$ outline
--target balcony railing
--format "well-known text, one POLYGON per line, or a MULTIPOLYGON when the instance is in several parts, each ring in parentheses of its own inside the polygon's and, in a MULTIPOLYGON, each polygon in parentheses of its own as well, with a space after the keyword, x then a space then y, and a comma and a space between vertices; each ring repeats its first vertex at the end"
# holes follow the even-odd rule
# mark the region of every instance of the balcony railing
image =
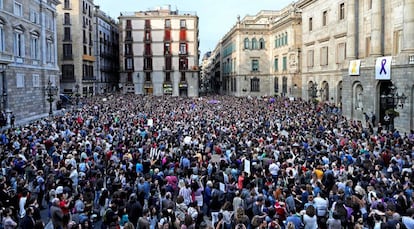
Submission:
POLYGON ((0 52, 0 63, 10 63, 14 61, 13 59, 13 55, 8 53, 2 52, 0 52))

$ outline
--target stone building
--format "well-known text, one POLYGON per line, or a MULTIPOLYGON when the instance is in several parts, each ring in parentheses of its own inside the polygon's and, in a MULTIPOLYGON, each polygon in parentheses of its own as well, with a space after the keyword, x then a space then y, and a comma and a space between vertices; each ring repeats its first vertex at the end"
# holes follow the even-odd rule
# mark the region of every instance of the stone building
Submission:
POLYGON ((1 111, 9 114, 13 112, 16 118, 16 123, 23 119, 39 117, 48 113, 55 107, 56 97, 57 92, 53 90, 54 101, 49 100, 49 93, 46 89, 48 85, 55 89, 59 83, 59 69, 57 63, 57 59, 56 48, 58 40, 56 34, 56 6, 61 3, 57 0, 17 0, 13 1, 1 1, 0 8, 0 69, 1 111))
POLYGON ((220 85, 220 93, 237 96, 268 96, 272 95, 291 96, 297 97, 301 95, 301 82, 299 60, 300 60, 301 36, 301 19, 300 14, 293 3, 279 11, 264 10, 253 16, 247 16, 242 19, 238 18, 236 23, 230 30, 221 40, 215 50, 210 57, 212 60, 211 74, 214 88, 220 85), (216 66, 220 66, 218 71, 216 66))
POLYGON ((364 113, 376 116, 376 121, 389 128, 396 127, 402 134, 414 129, 414 108, 413 104, 414 88, 414 0, 397 0, 383 1, 379 0, 357 1, 344 1, 347 5, 347 28, 348 32, 346 37, 348 66, 342 71, 343 81, 342 90, 347 99, 343 99, 343 114, 348 118, 365 122, 364 113), (384 119, 387 112, 391 120, 385 124, 384 119))
POLYGON ((96 78, 95 71, 95 66, 96 57, 94 52, 95 48, 95 44, 94 5, 93 0, 65 0, 56 8, 59 15, 57 18, 58 37, 58 56, 59 64, 62 73, 60 86, 62 93, 70 95, 78 95, 86 97, 94 95, 96 78))
POLYGON ((196 97, 199 95, 199 73, 198 62, 199 58, 198 17, 194 12, 179 12, 178 10, 172 11, 168 5, 167 6, 159 7, 154 10, 143 11, 130 13, 122 13, 119 18, 120 30, 120 85, 125 93, 161 95, 185 96, 196 97))
POLYGON ((108 92, 114 91, 118 88, 119 80, 119 40, 118 23, 102 11, 98 5, 95 8, 94 24, 95 22, 95 31, 94 38, 95 36, 96 45, 94 45, 95 52, 94 54, 96 58, 95 65, 95 88, 94 90, 96 94, 100 94, 108 92))
POLYGON ((302 59, 301 63, 302 75, 302 91, 304 99, 316 99, 323 102, 328 102, 338 104, 342 104, 342 69, 346 68, 347 64, 346 60, 347 42, 348 21, 353 19, 351 15, 347 15, 347 3, 350 1, 338 0, 303 0, 296 3, 302 13, 302 59))

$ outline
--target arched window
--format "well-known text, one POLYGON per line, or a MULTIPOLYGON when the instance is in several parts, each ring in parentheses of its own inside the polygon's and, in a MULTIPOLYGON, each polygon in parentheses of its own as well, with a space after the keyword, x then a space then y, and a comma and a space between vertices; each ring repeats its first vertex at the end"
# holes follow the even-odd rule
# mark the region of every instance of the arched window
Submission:
POLYGON ((263 38, 260 38, 259 43, 259 48, 261 49, 265 49, 265 42, 263 38))
POLYGON ((244 49, 249 49, 249 40, 250 39, 246 38, 244 40, 244 49))
POLYGON ((256 38, 253 38, 252 41, 252 49, 258 49, 258 44, 256 38))

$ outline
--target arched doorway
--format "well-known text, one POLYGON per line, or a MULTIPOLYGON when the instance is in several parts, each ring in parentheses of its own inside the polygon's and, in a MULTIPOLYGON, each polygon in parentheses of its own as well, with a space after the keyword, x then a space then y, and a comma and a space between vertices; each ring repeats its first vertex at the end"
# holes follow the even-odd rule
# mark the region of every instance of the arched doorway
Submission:
POLYGON ((393 128, 394 124, 394 115, 389 115, 389 121, 383 120, 386 115, 386 113, 390 114, 391 112, 389 111, 394 110, 394 97, 389 95, 394 94, 393 88, 393 84, 391 81, 387 80, 388 81, 380 81, 379 88, 379 99, 380 103, 379 110, 379 121, 385 128, 390 127, 388 128, 393 128))
POLYGON ((322 101, 328 101, 329 103, 329 85, 327 81, 323 81, 322 84, 320 91, 321 102, 322 101))

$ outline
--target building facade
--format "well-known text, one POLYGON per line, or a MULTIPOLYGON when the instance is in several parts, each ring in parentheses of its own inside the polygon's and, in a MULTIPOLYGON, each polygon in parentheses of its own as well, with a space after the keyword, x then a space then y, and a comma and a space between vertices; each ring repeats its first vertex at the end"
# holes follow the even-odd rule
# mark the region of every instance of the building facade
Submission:
MULTIPOLYGON (((0 68, 1 111, 9 114, 13 111, 17 121, 31 117, 39 117, 51 111, 50 108, 55 107, 56 100, 52 101, 49 99, 47 87, 51 85, 55 89, 59 84, 59 69, 57 63, 57 57, 56 10, 56 6, 61 3, 57 0, 2 0, 0 6, 0 68)), ((53 98, 57 93, 53 89, 53 98)))
POLYGON ((94 20, 95 26, 95 36, 96 45, 94 45, 95 51, 96 62, 95 63, 95 88, 94 90, 96 94, 100 94, 114 91, 118 89, 119 79, 119 40, 118 23, 102 11, 99 6, 95 6, 95 16, 94 20))
POLYGON ((214 91, 229 95, 240 96, 271 96, 276 95, 280 96, 301 97, 300 59, 301 39, 301 20, 300 13, 295 5, 291 4, 279 11, 264 10, 253 16, 247 16, 242 19, 238 18, 236 23, 232 28, 221 40, 218 46, 212 53, 210 57, 209 65, 205 66, 210 75, 214 91))
POLYGON ((349 1, 339 0, 330 1, 310 0, 298 1, 298 6, 302 12, 302 59, 301 63, 302 73, 302 90, 304 98, 309 99, 316 99, 320 101, 341 104, 342 102, 342 69, 347 68, 346 57, 348 22, 351 16, 346 14, 346 8, 349 1))
POLYGON ((60 88, 62 93, 66 94, 86 97, 94 95, 96 78, 95 65, 96 59, 95 52, 95 33, 94 12, 95 8, 93 0, 64 0, 57 8, 59 16, 57 17, 58 39, 58 56, 59 64, 62 74, 60 88))
POLYGON ((343 101, 343 114, 350 119, 364 121, 364 112, 370 116, 375 115, 377 122, 390 129, 395 127, 402 133, 408 134, 410 130, 414 130, 414 108, 413 104, 414 92, 414 0, 399 0, 383 1, 379 0, 363 1, 346 1, 348 33, 346 38, 347 44, 347 58, 348 66, 342 71, 343 81, 343 94, 349 98, 343 101), (390 121, 385 121, 386 114, 390 117, 390 121))
POLYGON ((198 35, 198 18, 194 12, 184 12, 172 11, 169 6, 165 6, 143 12, 126 13, 122 13, 119 18, 120 38, 120 85, 124 93, 146 94, 159 96, 161 95, 184 96, 197 97, 199 94, 199 70, 198 66, 199 54, 198 48, 199 44, 198 35))

